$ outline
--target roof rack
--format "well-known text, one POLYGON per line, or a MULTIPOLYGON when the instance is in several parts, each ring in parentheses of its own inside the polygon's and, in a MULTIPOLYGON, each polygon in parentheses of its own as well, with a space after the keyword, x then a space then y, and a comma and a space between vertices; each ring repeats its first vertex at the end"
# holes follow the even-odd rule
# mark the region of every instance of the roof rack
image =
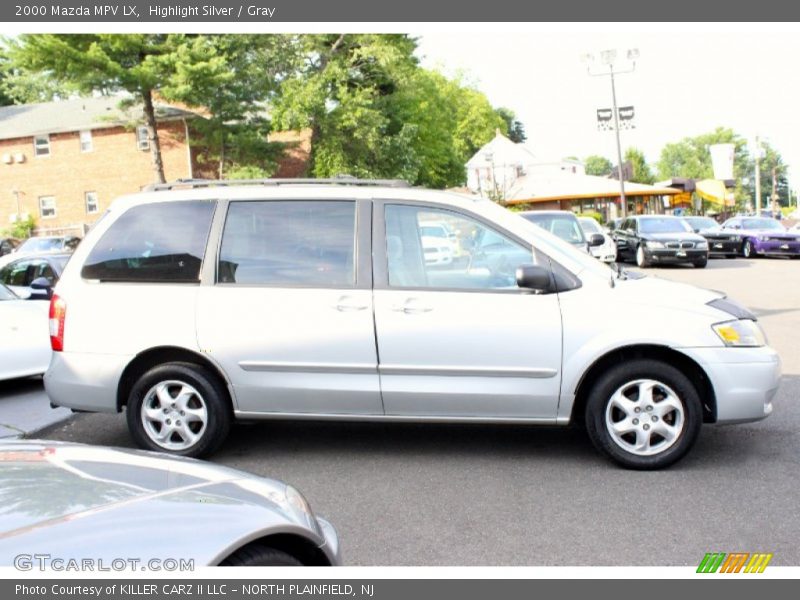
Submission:
POLYGON ((275 178, 228 180, 196 179, 178 179, 172 182, 147 185, 141 188, 143 192, 166 191, 176 189, 186 189, 235 186, 246 185, 280 186, 285 185, 338 185, 407 188, 412 186, 406 181, 398 179, 361 179, 347 175, 341 175, 333 178, 318 179, 310 178, 275 178))

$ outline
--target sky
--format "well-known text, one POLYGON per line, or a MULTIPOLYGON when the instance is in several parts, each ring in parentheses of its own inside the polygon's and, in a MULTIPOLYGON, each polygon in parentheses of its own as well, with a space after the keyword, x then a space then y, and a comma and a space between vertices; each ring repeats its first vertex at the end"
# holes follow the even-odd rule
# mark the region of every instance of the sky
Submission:
POLYGON ((461 73, 487 95, 493 105, 511 108, 525 125, 529 146, 542 157, 604 155, 616 163, 615 133, 597 131, 596 109, 612 105, 610 77, 591 77, 581 56, 615 47, 621 57, 629 47, 639 49, 634 72, 616 76, 618 105, 634 105, 636 129, 621 132, 622 150, 633 145, 644 151, 649 163, 657 161, 664 144, 714 130, 718 126, 729 127, 753 143, 756 134, 776 147, 788 164, 791 189, 800 188, 800 70, 795 66, 800 55, 800 29, 795 25, 721 25, 676 24, 607 26, 562 24, 551 27, 515 27, 510 31, 425 31, 419 34, 419 53, 423 66, 439 69, 450 75, 461 73))

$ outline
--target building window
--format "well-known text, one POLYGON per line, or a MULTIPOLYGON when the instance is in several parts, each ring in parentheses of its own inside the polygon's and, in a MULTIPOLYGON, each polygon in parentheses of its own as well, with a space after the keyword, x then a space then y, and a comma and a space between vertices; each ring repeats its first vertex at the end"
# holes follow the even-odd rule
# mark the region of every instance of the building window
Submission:
POLYGON ((150 149, 149 132, 147 126, 137 126, 136 132, 137 146, 138 150, 145 151, 150 149))
POLYGON ((44 135, 40 135, 34 136, 34 155, 38 157, 41 156, 50 156, 50 142, 49 133, 44 135))
POLYGON ((96 192, 85 192, 85 198, 86 214, 92 214, 98 212, 98 200, 96 192))
POLYGON ((56 202, 54 196, 44 196, 39 198, 40 217, 44 219, 47 218, 54 218, 56 215, 56 202))
POLYGON ((84 130, 80 132, 80 148, 81 152, 91 152, 93 149, 93 143, 92 134, 91 130, 84 130))

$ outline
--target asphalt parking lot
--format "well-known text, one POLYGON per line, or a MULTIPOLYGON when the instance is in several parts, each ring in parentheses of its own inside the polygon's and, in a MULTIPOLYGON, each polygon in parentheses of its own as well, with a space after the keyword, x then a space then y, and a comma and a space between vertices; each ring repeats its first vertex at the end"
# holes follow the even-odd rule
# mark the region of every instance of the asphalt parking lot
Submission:
MULTIPOLYGON (((348 565, 697 565, 707 551, 773 552, 773 565, 800 565, 800 513, 797 509, 797 492, 800 487, 800 414, 797 403, 800 386, 800 260, 712 260, 706 270, 687 267, 648 269, 648 274, 724 291, 757 312, 772 345, 782 354, 785 375, 770 418, 756 424, 704 428, 696 448, 680 463, 663 472, 626 472, 600 457, 580 431, 510 426, 406 425, 270 422, 238 425, 214 462, 285 480, 302 490, 316 511, 336 524, 348 565)), ((78 415, 41 433, 40 437, 119 446, 131 446, 123 415, 78 415)), ((0 400, 39 390, 40 383, 25 380, 0 387, 0 400)), ((624 315, 605 315, 610 322, 624 315)))

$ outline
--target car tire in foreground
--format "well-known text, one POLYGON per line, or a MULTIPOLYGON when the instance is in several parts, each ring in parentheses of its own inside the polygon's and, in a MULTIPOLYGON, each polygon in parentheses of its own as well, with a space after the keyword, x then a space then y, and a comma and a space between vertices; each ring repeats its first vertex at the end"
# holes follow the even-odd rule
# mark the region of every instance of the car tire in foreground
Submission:
POLYGON ((638 359, 616 366, 605 373, 595 384, 588 398, 585 415, 587 432, 592 442, 599 450, 624 467, 642 470, 658 469, 671 465, 685 455, 697 440, 702 423, 702 409, 700 397, 690 380, 678 369, 660 360, 638 359))
POLYGON ((127 419, 130 432, 135 441, 140 447, 176 455, 196 457, 209 454, 219 447, 228 434, 232 419, 231 411, 226 391, 221 383, 200 366, 189 363, 175 362, 157 366, 144 373, 132 387, 127 403, 127 419))
POLYGON ((301 562, 296 558, 285 552, 264 546, 256 545, 242 548, 220 563, 220 566, 303 566, 301 562))
POLYGON ((696 268, 704 268, 706 267, 708 263, 708 258, 696 261, 693 263, 696 268))

